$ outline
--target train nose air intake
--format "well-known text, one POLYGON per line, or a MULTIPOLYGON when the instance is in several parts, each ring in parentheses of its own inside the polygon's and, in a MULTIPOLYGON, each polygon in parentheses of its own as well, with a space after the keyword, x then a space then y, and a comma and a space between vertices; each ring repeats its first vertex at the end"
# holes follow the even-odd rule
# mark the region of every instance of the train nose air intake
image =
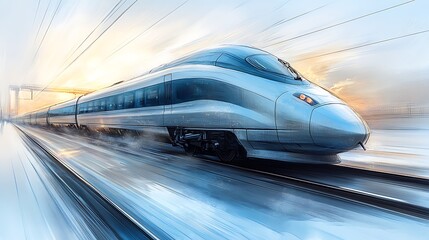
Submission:
POLYGON ((312 112, 310 123, 310 130, 311 136, 315 144, 324 147, 341 150, 347 150, 352 149, 358 146, 360 142, 364 144, 367 140, 369 135, 369 131, 366 125, 360 117, 355 112, 345 105, 339 104, 329 104, 317 108, 312 112))

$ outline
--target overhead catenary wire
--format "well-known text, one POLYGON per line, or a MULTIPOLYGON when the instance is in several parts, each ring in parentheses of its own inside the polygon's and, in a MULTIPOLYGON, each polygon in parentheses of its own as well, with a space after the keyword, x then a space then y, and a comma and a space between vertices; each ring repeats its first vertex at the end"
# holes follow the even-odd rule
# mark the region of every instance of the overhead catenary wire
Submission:
POLYGON ((303 60, 305 60, 322 57, 325 56, 339 53, 357 49, 366 47, 395 40, 399 39, 413 36, 426 33, 429 33, 429 29, 428 29, 426 30, 425 30, 408 34, 390 38, 377 41, 369 43, 363 44, 338 50, 325 53, 309 57, 305 58, 299 59, 293 62, 305 61, 303 60))
POLYGON ((42 38, 40 43, 33 58, 33 60, 36 58, 41 47, 48 32, 54 19, 56 15, 57 14, 62 2, 62 0, 60 0, 57 6, 49 23, 42 38))
POLYGON ((143 31, 132 38, 115 50, 105 59, 107 59, 109 58, 124 48, 130 44, 145 33, 154 27, 163 20, 176 11, 189 1, 190 0, 187 0, 162 17, 159 19, 154 23, 143 31))
POLYGON ((40 5, 41 0, 38 0, 38 2, 35 14, 33 21, 33 26, 34 24, 38 14, 38 12, 40 5))
POLYGON ((43 16, 38 28, 34 41, 34 45, 37 41, 37 39, 42 26, 43 26, 44 20, 51 4, 52 0, 50 0, 46 9, 43 16))
POLYGON ((329 4, 325 4, 323 5, 305 12, 294 16, 290 18, 280 20, 272 24, 261 31, 260 33, 262 33, 274 27, 281 25, 285 23, 299 18, 309 14, 317 11, 327 6, 329 4))
POLYGON ((92 35, 96 30, 119 10, 126 2, 126 0, 119 0, 115 5, 106 15, 97 25, 85 38, 74 50, 65 61, 64 64, 73 56, 92 35))
POLYGON ((139 0, 136 0, 126 8, 110 25, 102 32, 98 35, 96 39, 91 42, 81 53, 77 56, 65 67, 54 77, 54 79, 49 82, 41 91, 36 94, 34 98, 38 97, 41 92, 42 92, 60 76, 72 65, 92 46, 94 45, 96 41, 102 37, 121 17, 139 0))
POLYGON ((316 33, 317 33, 333 28, 352 22, 360 19, 374 15, 383 12, 399 7, 403 6, 410 3, 414 2, 416 0, 412 0, 398 4, 382 9, 369 13, 344 21, 325 27, 312 31, 302 34, 286 39, 280 41, 275 43, 269 44, 263 47, 270 47, 284 43, 293 40, 306 36, 316 33))

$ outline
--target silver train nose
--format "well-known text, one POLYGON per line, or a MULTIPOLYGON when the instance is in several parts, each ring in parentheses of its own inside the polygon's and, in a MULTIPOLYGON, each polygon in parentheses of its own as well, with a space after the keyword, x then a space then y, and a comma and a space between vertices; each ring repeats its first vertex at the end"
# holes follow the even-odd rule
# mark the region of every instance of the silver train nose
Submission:
POLYGON ((359 142, 365 144, 369 136, 369 130, 365 122, 351 109, 347 106, 342 104, 329 104, 316 108, 312 113, 310 123, 310 133, 314 143, 317 145, 328 148, 335 149, 341 151, 346 151, 359 146, 359 142))

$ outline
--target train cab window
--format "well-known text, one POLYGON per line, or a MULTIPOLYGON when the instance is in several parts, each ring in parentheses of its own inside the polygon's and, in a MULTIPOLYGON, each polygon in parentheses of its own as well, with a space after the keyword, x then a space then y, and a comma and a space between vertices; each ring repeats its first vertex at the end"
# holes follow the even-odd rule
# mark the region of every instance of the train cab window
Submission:
POLYGON ((144 105, 144 93, 143 89, 139 89, 135 91, 135 103, 134 107, 137 108, 143 107, 144 105))
POLYGON ((108 98, 106 104, 107 111, 116 110, 116 99, 115 99, 116 97, 114 96, 112 96, 108 98))
POLYGON ((157 85, 153 86, 145 88, 145 106, 155 106, 159 105, 159 87, 160 86, 157 85))
POLYGON ((124 94, 118 94, 116 100, 117 98, 117 110, 124 109, 124 94))
POLYGON ((224 68, 230 69, 238 71, 247 72, 252 72, 251 66, 247 66, 249 65, 243 60, 231 55, 227 54, 223 54, 217 59, 216 63, 216 67, 217 66, 224 68))
POLYGON ((100 100, 100 106, 99 110, 102 111, 106 111, 106 98, 104 98, 100 100))
POLYGON ((125 93, 124 98, 124 108, 126 109, 135 107, 134 106, 134 93, 133 91, 131 92, 125 93))
POLYGON ((282 60, 281 60, 274 56, 269 54, 256 54, 258 55, 253 55, 246 58, 246 61, 254 67, 261 70, 287 76, 292 77, 297 80, 299 79, 300 80, 298 73, 286 62, 282 60))

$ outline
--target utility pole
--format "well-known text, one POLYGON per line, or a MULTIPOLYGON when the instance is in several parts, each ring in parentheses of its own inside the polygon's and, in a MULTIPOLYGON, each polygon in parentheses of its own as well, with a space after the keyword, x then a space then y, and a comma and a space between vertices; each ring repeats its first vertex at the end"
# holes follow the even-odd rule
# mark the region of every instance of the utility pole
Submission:
POLYGON ((34 91, 45 92, 50 92, 63 93, 74 94, 75 96, 78 94, 82 95, 91 92, 95 90, 85 89, 61 88, 48 88, 41 86, 33 85, 29 85, 23 84, 25 85, 10 85, 9 88, 9 95, 8 93, 9 99, 9 119, 11 116, 11 106, 12 108, 11 99, 11 91, 14 91, 15 95, 14 108, 13 114, 16 115, 19 113, 19 95, 20 91, 29 91, 31 95, 30 99, 25 99, 28 100, 34 100, 34 91))

